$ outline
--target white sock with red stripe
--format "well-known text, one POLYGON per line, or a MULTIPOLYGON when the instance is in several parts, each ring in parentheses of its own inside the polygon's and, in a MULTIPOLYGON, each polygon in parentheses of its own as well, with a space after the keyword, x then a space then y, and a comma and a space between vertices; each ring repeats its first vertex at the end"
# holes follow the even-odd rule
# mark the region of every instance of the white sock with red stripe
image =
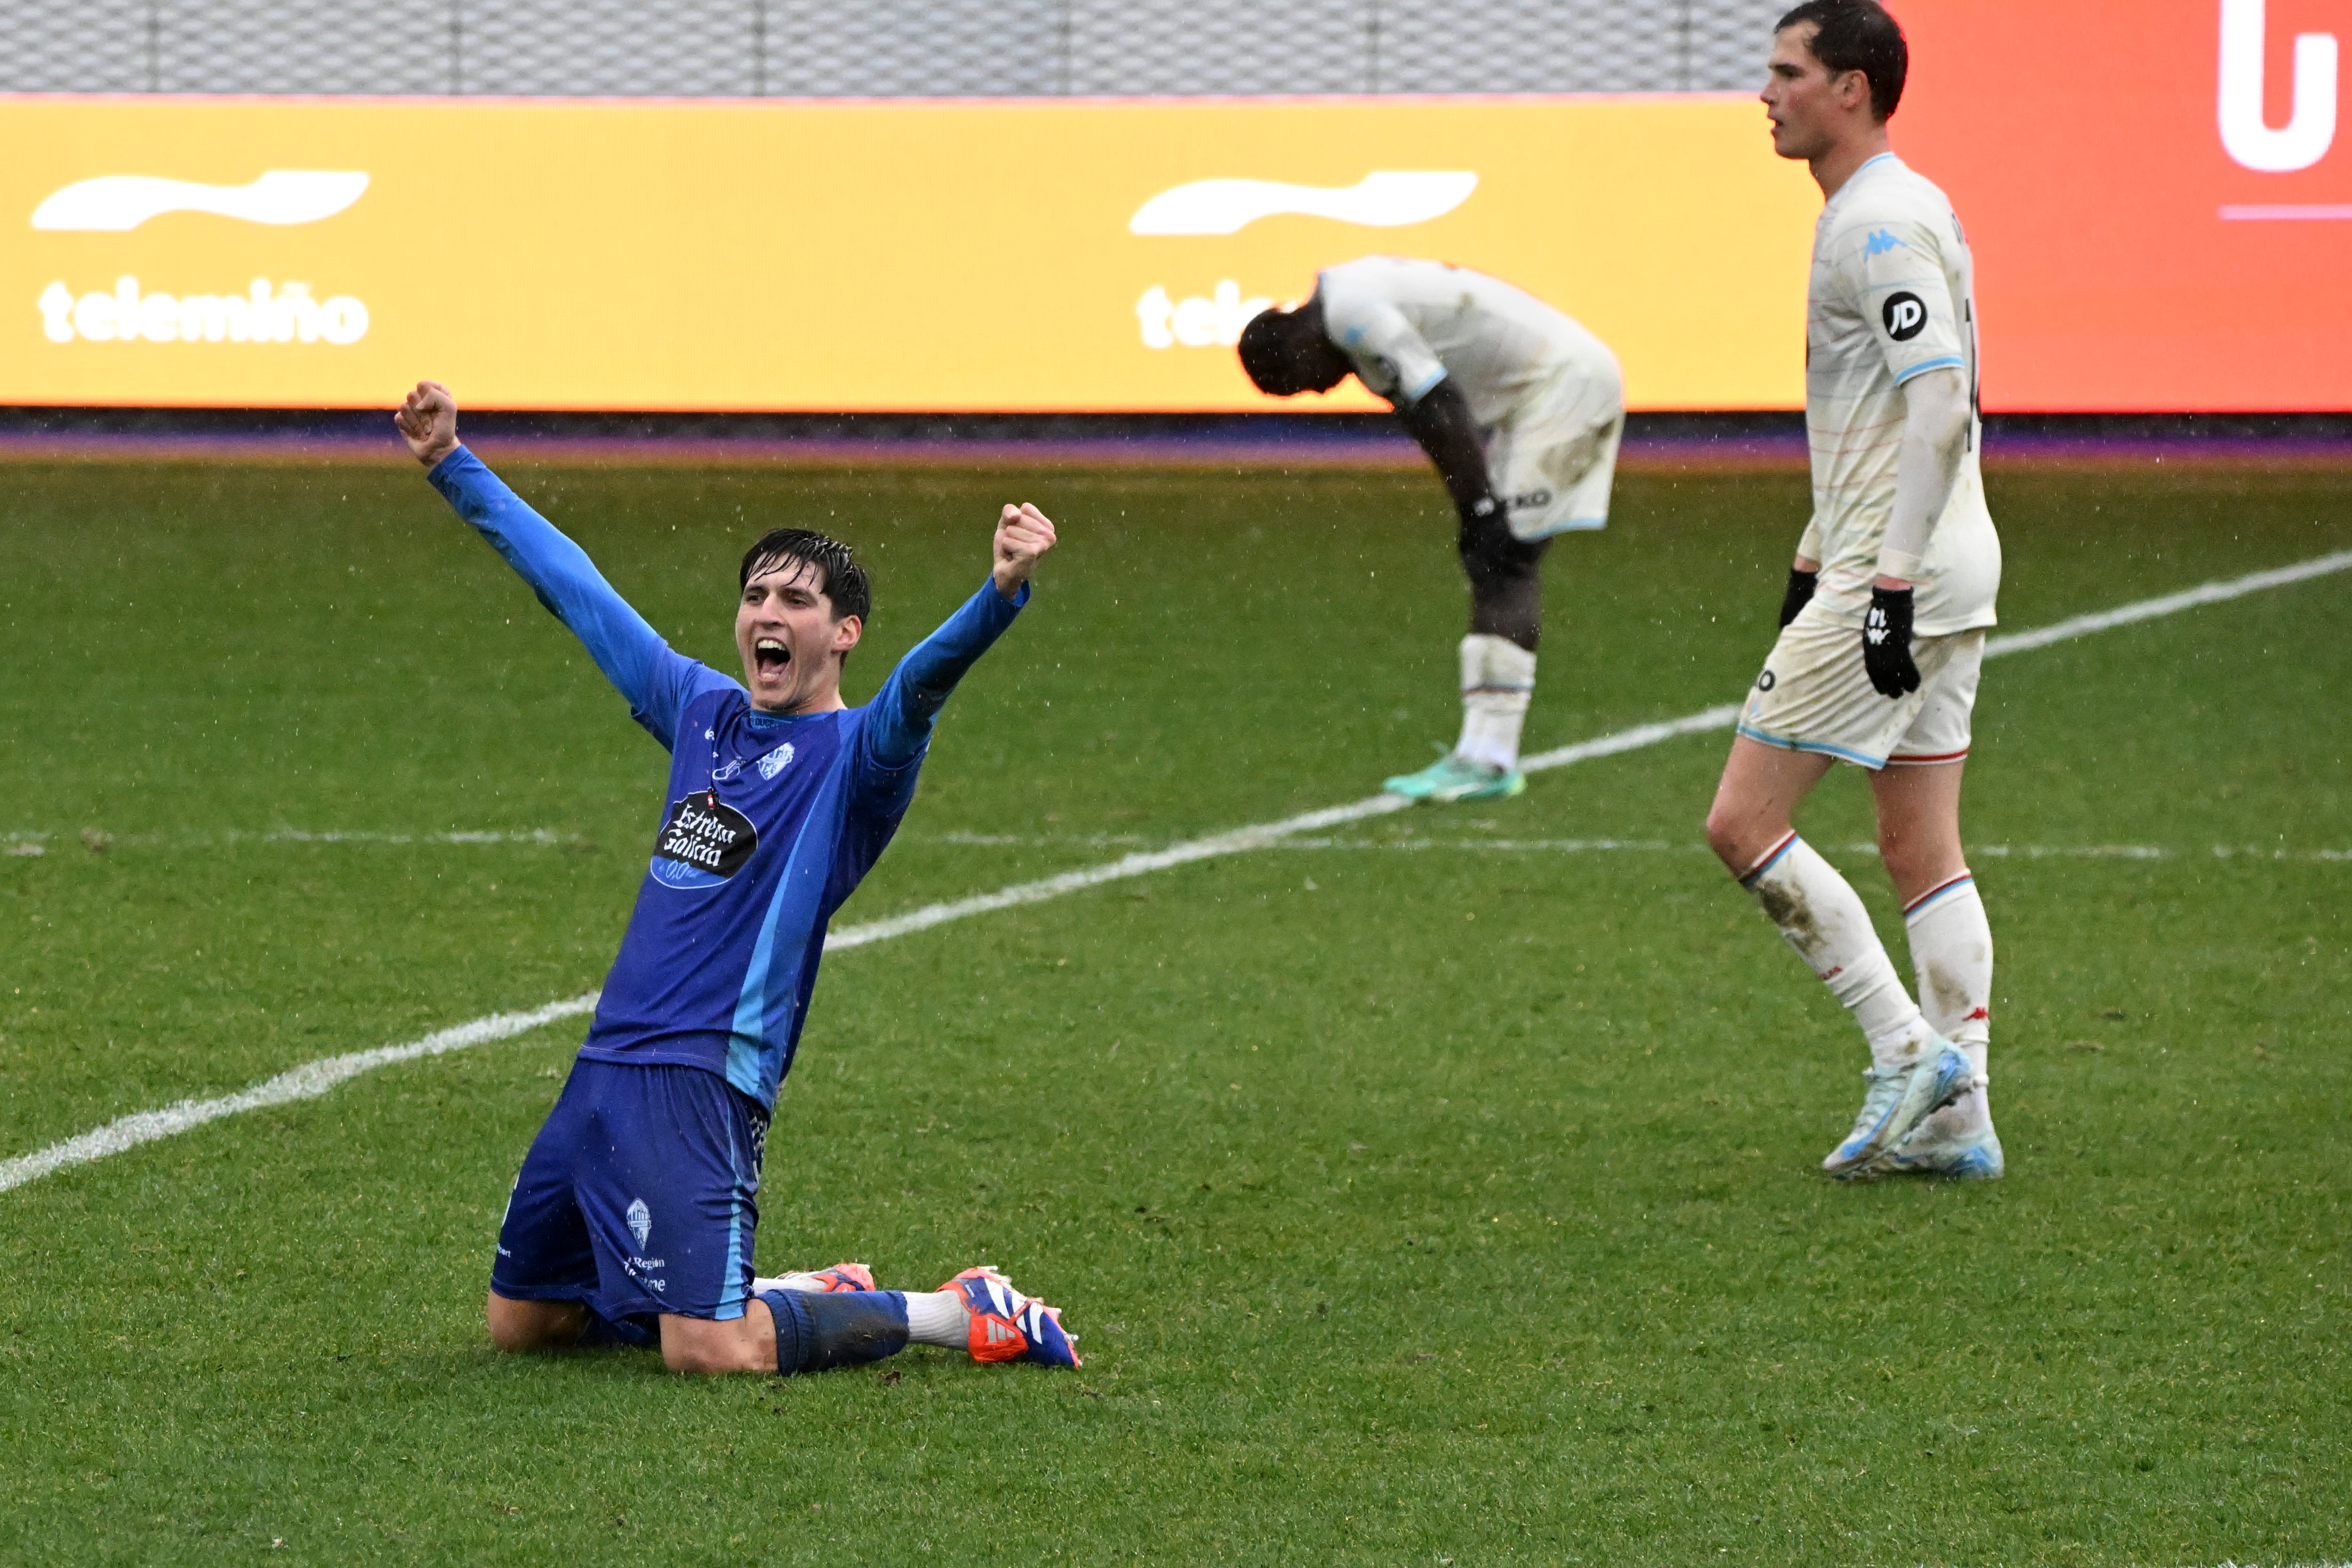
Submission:
POLYGON ((1530 705, 1538 656, 1499 636, 1471 632, 1459 644, 1464 723, 1454 754, 1508 770, 1517 767, 1524 719, 1530 705))
POLYGON ((1933 1035, 1929 1024, 1903 986, 1870 921, 1866 909, 1845 879, 1792 831, 1740 878, 1786 939, 1856 1020, 1867 1038, 1874 1065, 1882 1069, 1906 1065, 1916 1060, 1933 1035))
POLYGON ((1906 921, 1922 1009, 1932 1027, 1961 1047, 1974 1068, 1980 1085, 1923 1124, 1922 1135, 1938 1139, 1970 1135, 1990 1125, 1988 1093, 1982 1083, 1987 1072, 1993 949, 1989 923, 1972 875, 1964 870, 1906 905, 1906 921))

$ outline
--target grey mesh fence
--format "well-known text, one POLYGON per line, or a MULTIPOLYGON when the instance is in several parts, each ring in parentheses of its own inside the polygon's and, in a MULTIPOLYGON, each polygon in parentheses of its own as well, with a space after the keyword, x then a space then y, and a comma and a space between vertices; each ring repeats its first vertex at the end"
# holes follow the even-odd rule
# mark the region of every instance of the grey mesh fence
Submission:
POLYGON ((51 91, 653 96, 1010 97, 1718 90, 1756 87, 1771 23, 1786 0, 0 0, 0 91, 51 91))

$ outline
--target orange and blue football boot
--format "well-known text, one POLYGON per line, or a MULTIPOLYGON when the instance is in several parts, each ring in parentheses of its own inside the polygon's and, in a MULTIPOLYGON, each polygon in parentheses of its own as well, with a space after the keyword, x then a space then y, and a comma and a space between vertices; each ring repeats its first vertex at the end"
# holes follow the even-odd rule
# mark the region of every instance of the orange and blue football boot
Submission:
POLYGON ((871 1270, 866 1265, 856 1262, 843 1262, 815 1273, 814 1279, 820 1281, 819 1293, 832 1293, 846 1291, 873 1291, 877 1289, 871 1270))
POLYGON ((1021 1360, 1055 1367, 1076 1368, 1081 1364, 1072 1337, 1061 1326, 1059 1310, 1020 1293, 1003 1274, 984 1265, 962 1271, 939 1289, 956 1293, 969 1318, 967 1347, 974 1361, 988 1363, 1021 1360))
POLYGON ((752 1295, 777 1290, 797 1290, 807 1293, 868 1292, 877 1290, 868 1265, 856 1262, 842 1262, 823 1270, 755 1279, 752 1283, 752 1295))

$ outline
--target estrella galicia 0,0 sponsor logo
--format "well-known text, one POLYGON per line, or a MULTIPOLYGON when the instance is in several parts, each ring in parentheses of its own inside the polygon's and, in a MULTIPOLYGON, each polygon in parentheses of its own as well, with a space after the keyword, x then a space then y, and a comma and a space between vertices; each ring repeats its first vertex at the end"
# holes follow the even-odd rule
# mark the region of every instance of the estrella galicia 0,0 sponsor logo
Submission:
POLYGON ((675 802, 656 838, 650 871, 656 881, 677 889, 703 889, 723 884, 748 862, 757 847, 757 831, 749 818, 719 800, 714 791, 703 789, 675 802))

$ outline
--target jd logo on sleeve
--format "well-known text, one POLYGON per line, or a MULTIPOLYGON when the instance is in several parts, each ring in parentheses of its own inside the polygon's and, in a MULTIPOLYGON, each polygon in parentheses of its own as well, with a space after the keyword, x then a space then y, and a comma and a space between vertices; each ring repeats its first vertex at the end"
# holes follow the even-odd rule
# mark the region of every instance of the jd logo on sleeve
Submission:
POLYGON ((1918 335, 1927 323, 1927 310, 1919 297, 1908 291, 1897 291, 1886 298, 1882 307, 1882 319, 1888 336, 1895 341, 1906 341, 1918 335))
POLYGON ((654 878, 668 887, 700 890, 723 884, 748 862, 757 847, 756 828, 746 816, 719 800, 714 791, 695 792, 675 802, 656 838, 650 871, 654 878))

